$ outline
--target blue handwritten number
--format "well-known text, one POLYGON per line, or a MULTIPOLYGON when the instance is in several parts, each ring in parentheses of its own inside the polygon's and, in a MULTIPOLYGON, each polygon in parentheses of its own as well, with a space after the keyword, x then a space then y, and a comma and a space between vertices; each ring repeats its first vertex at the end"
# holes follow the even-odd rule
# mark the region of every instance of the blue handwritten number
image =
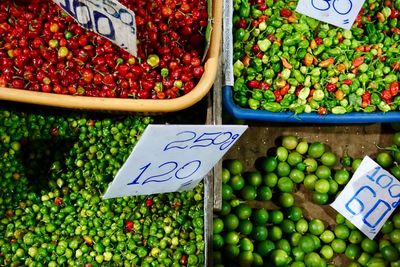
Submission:
POLYGON ((139 184, 138 181, 146 170, 150 167, 151 163, 148 164, 138 170, 142 170, 138 176, 130 183, 126 184, 128 185, 132 185, 139 184))
POLYGON ((189 162, 180 168, 180 169, 176 171, 175 176, 178 179, 185 179, 189 177, 195 173, 200 167, 201 165, 201 161, 199 160, 196 160, 189 162), (180 172, 185 170, 186 167, 187 169, 189 165, 193 164, 197 165, 191 173, 187 175, 182 177, 178 175, 180 172))
POLYGON ((229 140, 221 145, 221 146, 218 148, 222 151, 226 149, 240 136, 239 134, 235 134, 235 136, 234 134, 229 142, 229 140))
POLYGON ((163 151, 166 151, 174 148, 179 149, 184 149, 188 147, 188 145, 182 146, 175 145, 178 144, 188 142, 196 138, 196 133, 191 131, 185 131, 177 134, 177 136, 184 135, 189 135, 189 137, 187 137, 187 139, 180 140, 171 142, 172 143, 167 144, 163 151))
MULTIPOLYGON (((352 9, 352 1, 350 0, 333 0, 332 2, 332 6, 336 13, 340 15, 347 15, 352 9)), ((311 3, 314 8, 320 11, 326 11, 330 9, 331 7, 331 0, 311 0, 311 3)))
POLYGON ((207 147, 213 144, 214 140, 220 135, 221 135, 221 132, 217 132, 215 133, 204 133, 200 136, 192 143, 196 144, 195 143, 205 142, 204 144, 200 144, 192 145, 190 148, 190 149, 196 147, 207 147), (204 138, 202 137, 209 136, 214 136, 217 135, 217 137, 211 138, 204 138))
POLYGON ((143 185, 144 185, 151 182, 164 182, 169 180, 173 177, 171 176, 165 179, 161 180, 152 179, 155 178, 165 176, 169 174, 175 170, 178 166, 178 163, 172 161, 170 162, 166 162, 157 167, 159 168, 163 168, 163 167, 168 165, 172 165, 172 168, 163 172, 163 173, 151 176, 146 179, 142 184, 143 185))
POLYGON ((221 145, 229 141, 233 135, 231 132, 226 132, 222 133, 213 140, 213 145, 221 145), (217 142, 217 140, 221 137, 226 137, 221 141, 217 142))
POLYGON ((377 173, 382 169, 380 168, 382 167, 378 166, 377 167, 373 169, 375 170, 372 174, 372 175, 369 174, 365 176, 368 178, 372 181, 375 181, 374 177, 375 177, 377 173))
MULTIPOLYGON (((111 40, 115 40, 116 39, 115 30, 112 21, 108 17, 103 14, 96 11, 93 12, 93 13, 95 21, 95 25, 97 32, 98 32, 111 40), (101 20, 106 20, 108 23, 108 27, 107 32, 104 32, 105 29, 100 28, 99 25, 99 21, 101 20)), ((103 26, 105 26, 104 24, 103 26)))

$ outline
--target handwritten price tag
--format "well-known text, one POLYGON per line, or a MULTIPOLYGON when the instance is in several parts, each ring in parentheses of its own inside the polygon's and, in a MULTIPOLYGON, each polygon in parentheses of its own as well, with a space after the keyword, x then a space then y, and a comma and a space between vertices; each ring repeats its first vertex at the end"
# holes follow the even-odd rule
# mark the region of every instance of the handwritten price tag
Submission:
POLYGON ((321 21, 349 30, 352 26, 365 0, 356 0, 358 1, 350 0, 300 0, 296 9, 296 11, 303 14, 321 21))
POLYGON ((114 180, 107 190, 103 198, 111 198, 134 195, 146 195, 150 194, 171 192, 192 189, 198 184, 246 130, 248 126, 234 126, 222 125, 218 126, 204 125, 149 125, 134 148, 131 154, 116 176, 114 180))
POLYGON ((52 0, 57 4, 80 24, 84 28, 95 32, 103 36, 128 52, 137 57, 135 13, 115 0, 52 0))
POLYGON ((349 220, 369 238, 373 239, 380 230, 385 222, 400 203, 400 182, 388 172, 381 167, 369 157, 365 157, 348 184, 331 206, 349 220))

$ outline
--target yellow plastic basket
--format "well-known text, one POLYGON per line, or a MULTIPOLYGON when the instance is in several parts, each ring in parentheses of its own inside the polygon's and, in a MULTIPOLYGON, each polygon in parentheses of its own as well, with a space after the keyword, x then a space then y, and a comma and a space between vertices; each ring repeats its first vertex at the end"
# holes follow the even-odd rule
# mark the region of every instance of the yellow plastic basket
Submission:
POLYGON ((0 87, 0 100, 12 101, 33 104, 63 108, 90 110, 115 111, 140 112, 172 112, 181 110, 189 107, 200 101, 210 90, 216 77, 221 39, 222 25, 222 0, 213 0, 212 29, 210 41, 210 46, 205 60, 204 73, 195 88, 189 93, 183 96, 173 99, 158 100, 146 99, 132 99, 110 98, 81 96, 61 95, 50 93, 37 92, 10 88, 0 87))

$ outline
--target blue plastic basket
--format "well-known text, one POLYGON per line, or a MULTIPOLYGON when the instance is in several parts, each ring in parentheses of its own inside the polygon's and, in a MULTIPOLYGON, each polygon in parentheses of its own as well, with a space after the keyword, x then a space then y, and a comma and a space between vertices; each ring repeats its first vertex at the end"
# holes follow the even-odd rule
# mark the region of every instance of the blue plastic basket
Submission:
POLYGON ((264 110, 255 110, 242 108, 234 103, 232 90, 232 86, 223 86, 223 104, 225 109, 234 117, 238 119, 255 120, 261 121, 278 122, 305 123, 322 123, 333 124, 356 123, 377 123, 400 122, 400 111, 380 112, 367 113, 359 112, 353 112, 339 115, 335 114, 320 115, 315 113, 308 113, 296 114, 292 112, 271 112, 264 110))

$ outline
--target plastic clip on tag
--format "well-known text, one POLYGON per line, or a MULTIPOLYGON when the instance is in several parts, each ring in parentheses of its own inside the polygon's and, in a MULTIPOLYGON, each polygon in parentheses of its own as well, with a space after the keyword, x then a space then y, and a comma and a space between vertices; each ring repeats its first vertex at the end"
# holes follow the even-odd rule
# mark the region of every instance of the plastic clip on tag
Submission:
POLYGON ((342 28, 348 30, 351 28, 355 20, 365 1, 366 0, 356 0, 358 1, 350 0, 300 0, 297 6, 296 11, 300 13, 316 19, 342 28))
POLYGON ((385 170, 369 157, 365 157, 348 184, 336 199, 331 205, 336 210, 363 232, 368 238, 373 239, 380 230, 386 221, 399 204, 400 198, 400 182, 388 172, 385 170))
POLYGON ((189 190, 195 187, 207 174, 244 132, 248 126, 236 125, 149 125, 143 134, 127 160, 117 174, 112 183, 107 190, 103 198, 111 198, 135 195, 143 195, 172 192, 176 191, 189 190))
POLYGON ((111 41, 131 54, 137 57, 136 30, 135 15, 133 11, 129 9, 115 0, 52 0, 57 4, 66 12, 71 16, 85 29, 92 30, 111 41))

